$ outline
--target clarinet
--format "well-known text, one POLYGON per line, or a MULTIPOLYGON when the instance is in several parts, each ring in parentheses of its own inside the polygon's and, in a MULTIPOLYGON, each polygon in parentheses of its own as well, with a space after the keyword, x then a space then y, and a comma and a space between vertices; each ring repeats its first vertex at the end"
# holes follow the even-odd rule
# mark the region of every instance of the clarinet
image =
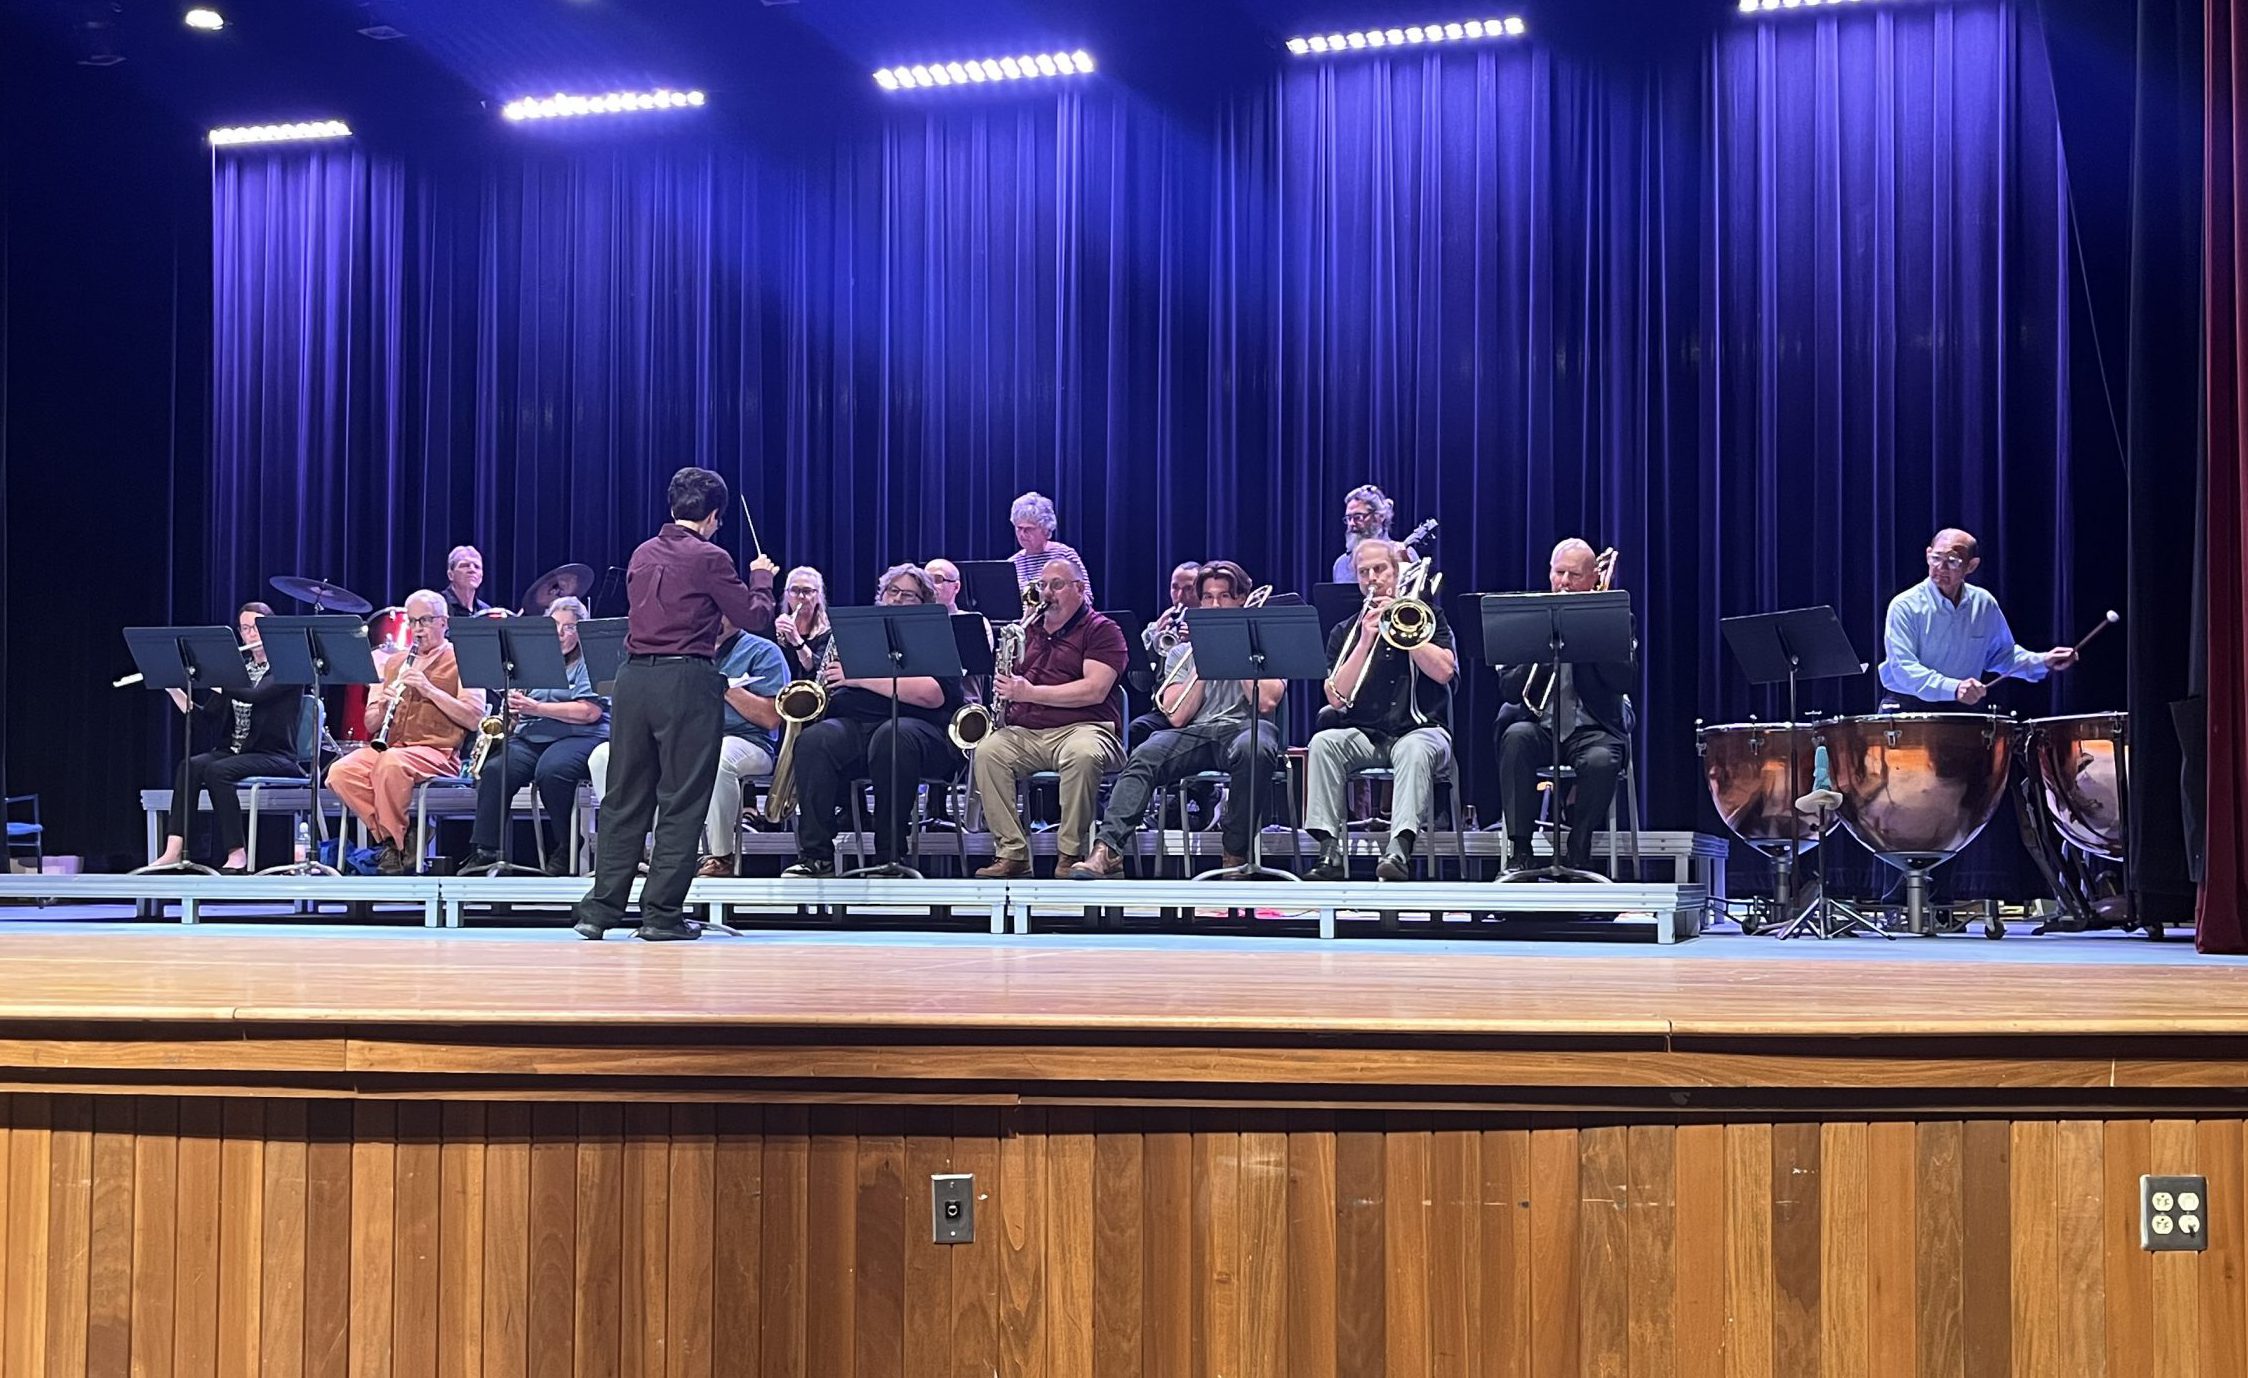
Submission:
POLYGON ((409 649, 406 655, 397 680, 392 681, 395 691, 386 706, 381 724, 368 743, 371 749, 380 752, 389 749, 389 736, 405 691, 402 681, 405 673, 413 668, 417 653, 409 649))

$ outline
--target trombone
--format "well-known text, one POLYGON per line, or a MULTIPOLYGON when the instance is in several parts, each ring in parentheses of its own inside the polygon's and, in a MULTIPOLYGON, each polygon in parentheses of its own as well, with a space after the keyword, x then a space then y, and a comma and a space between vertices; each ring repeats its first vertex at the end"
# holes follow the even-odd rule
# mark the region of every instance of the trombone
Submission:
MULTIPOLYGON (((1523 705, 1541 717, 1547 712, 1554 686, 1551 668, 1540 664, 1532 664, 1524 677, 1523 705), (1546 679, 1541 689, 1540 682, 1540 670, 1546 671, 1546 679)), ((1612 587, 1619 556, 1615 547, 1608 547, 1599 552, 1594 561, 1595 577, 1593 592, 1608 592, 1612 587)))
MULTIPOLYGON (((1381 611, 1377 633, 1384 644, 1405 654, 1432 641, 1437 623, 1432 601, 1441 589, 1442 575, 1433 571, 1433 561, 1423 559, 1407 565, 1398 573, 1394 597, 1381 611)), ((1370 652, 1362 663, 1357 680, 1343 699, 1345 706, 1355 703, 1375 660, 1370 652)), ((1354 620, 1337 664, 1345 662, 1355 651, 1360 632, 1360 621, 1354 620)))

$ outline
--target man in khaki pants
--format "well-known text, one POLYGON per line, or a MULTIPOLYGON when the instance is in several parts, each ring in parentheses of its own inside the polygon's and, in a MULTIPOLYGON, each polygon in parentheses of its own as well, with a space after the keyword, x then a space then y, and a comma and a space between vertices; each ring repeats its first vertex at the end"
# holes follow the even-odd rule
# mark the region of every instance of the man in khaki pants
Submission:
POLYGON ((1127 647, 1120 627, 1088 606, 1084 581, 1073 562, 1056 558, 1042 568, 1038 582, 1044 609, 1030 624, 1012 674, 995 678, 992 694, 1004 704, 1005 727, 985 740, 974 753, 974 780, 995 845, 996 861, 975 873, 981 878, 1010 878, 1030 875, 1029 845, 1017 807, 1017 782, 1040 770, 1059 771, 1061 820, 1057 874, 1065 873, 1089 852, 1101 776, 1121 767, 1120 716, 1112 695, 1127 664, 1127 647))

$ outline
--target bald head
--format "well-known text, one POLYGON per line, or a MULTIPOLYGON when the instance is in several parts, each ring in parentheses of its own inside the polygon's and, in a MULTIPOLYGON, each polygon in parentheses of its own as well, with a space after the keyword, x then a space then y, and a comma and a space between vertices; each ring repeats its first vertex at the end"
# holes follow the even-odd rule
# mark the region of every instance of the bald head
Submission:
POLYGON ((1558 593, 1578 593, 1592 591, 1597 583, 1596 557, 1591 545, 1579 538, 1568 538, 1556 544, 1549 561, 1549 590, 1558 593))
POLYGON ((1957 528, 1946 528, 1935 535, 1927 551, 1929 578, 1948 599, 1957 602, 1968 577, 1979 568, 1979 544, 1973 534, 1957 528))

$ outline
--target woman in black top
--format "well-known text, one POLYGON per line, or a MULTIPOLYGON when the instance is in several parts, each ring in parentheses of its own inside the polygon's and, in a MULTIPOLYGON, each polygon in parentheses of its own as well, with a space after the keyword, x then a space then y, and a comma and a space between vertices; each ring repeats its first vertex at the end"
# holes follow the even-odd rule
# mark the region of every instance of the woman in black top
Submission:
POLYGON ((178 709, 218 723, 223 737, 220 746, 182 761, 175 782, 168 838, 154 864, 173 864, 185 859, 187 822, 193 815, 197 794, 209 788, 216 841, 224 851, 223 872, 240 874, 246 870, 246 832, 236 787, 242 780, 263 775, 300 776, 302 772, 295 741, 303 695, 300 686, 281 684, 270 678, 257 620, 273 612, 267 604, 255 601, 243 604, 236 614, 236 627, 243 644, 249 648, 247 666, 253 686, 246 691, 209 690, 193 702, 179 689, 168 691, 178 709))

